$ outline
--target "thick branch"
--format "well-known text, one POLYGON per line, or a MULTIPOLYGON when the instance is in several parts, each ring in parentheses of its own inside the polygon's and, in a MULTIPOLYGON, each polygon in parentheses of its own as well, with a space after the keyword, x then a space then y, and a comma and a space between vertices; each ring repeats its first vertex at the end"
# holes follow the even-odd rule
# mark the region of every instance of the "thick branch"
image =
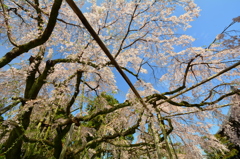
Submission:
POLYGON ((35 99, 37 96, 39 92, 43 85, 46 81, 47 76, 50 74, 52 67, 53 69, 54 63, 53 64, 51 60, 50 60, 49 59, 46 63, 46 64, 45 68, 43 72, 35 81, 32 85, 31 90, 30 89, 27 95, 29 99, 35 99))
POLYGON ((4 114, 6 112, 21 102, 21 100, 18 100, 13 103, 1 109, 0 110, 0 115, 4 114))
POLYGON ((98 143, 106 141, 110 139, 114 139, 118 137, 125 136, 132 134, 136 133, 135 132, 135 131, 139 125, 140 121, 141 123, 141 117, 142 119, 143 111, 140 115, 140 116, 136 124, 126 130, 121 132, 117 132, 111 135, 105 135, 96 139, 92 140, 85 145, 84 145, 80 148, 79 149, 74 151, 74 154, 77 154, 84 150, 85 148, 90 146, 96 143, 98 143))
MULTIPOLYGON (((159 105, 162 104, 166 102, 169 102, 167 101, 179 96, 180 95, 185 93, 199 86, 204 84, 205 83, 206 83, 215 78, 227 72, 228 71, 229 71, 234 68, 240 65, 240 61, 227 68, 212 76, 196 84, 191 87, 186 89, 183 91, 182 91, 175 95, 168 98, 169 99, 161 102, 157 104, 159 105)), ((151 96, 147 97, 147 100, 149 97, 151 96)))
POLYGON ((40 69, 38 68, 43 58, 45 50, 45 46, 41 46, 39 50, 38 55, 35 57, 31 56, 29 59, 30 65, 30 69, 27 76, 26 82, 26 86, 24 96, 25 98, 29 98, 29 94, 28 94, 32 87, 35 81, 36 72, 40 69))
MULTIPOLYGON (((201 109, 202 110, 201 106, 202 107, 208 105, 212 105, 217 103, 221 101, 222 100, 227 97, 235 94, 239 92, 240 91, 235 91, 228 93, 221 96, 215 100, 211 102, 205 102, 203 101, 199 103, 193 104, 189 103, 186 101, 176 102, 165 96, 161 94, 155 94, 148 97, 149 98, 151 98, 147 101, 150 103, 152 103, 162 99, 164 100, 164 102, 168 102, 170 104, 175 106, 192 107, 196 107, 201 109)), ((160 102, 162 103, 156 105, 156 106, 162 104, 163 102, 160 102)))
POLYGON ((14 47, 11 51, 5 54, 0 60, 0 68, 4 67, 6 65, 12 61, 13 59, 22 54, 25 52, 27 52, 31 49, 43 44, 44 43, 49 39, 50 35, 51 35, 56 23, 57 18, 59 9, 60 9, 62 2, 62 0, 55 0, 53 4, 53 6, 50 15, 48 23, 46 28, 43 33, 40 37, 29 42, 25 44, 21 45, 17 46, 19 47, 14 47))
POLYGON ((79 116, 72 118, 66 119, 62 119, 58 121, 58 125, 63 125, 61 126, 66 125, 72 123, 76 123, 76 125, 79 125, 79 121, 88 121, 94 118, 99 115, 108 114, 115 111, 116 110, 120 109, 121 108, 128 107, 126 106, 131 106, 131 103, 127 101, 123 103, 115 106, 109 109, 104 109, 97 112, 95 112, 89 115, 85 116, 79 116))
POLYGON ((66 0, 69 5, 82 22, 84 26, 85 26, 90 33, 92 37, 93 37, 104 52, 106 55, 110 60, 127 83, 128 84, 135 95, 140 101, 142 105, 146 108, 147 108, 146 104, 145 104, 140 95, 130 80, 122 70, 120 66, 118 64, 105 45, 96 33, 87 20, 83 14, 77 6, 73 1, 74 0, 66 0))
POLYGON ((193 114, 205 111, 211 111, 215 109, 220 108, 231 106, 235 104, 236 103, 229 103, 231 104, 227 104, 214 107, 209 108, 205 108, 201 110, 192 111, 183 113, 178 113, 170 115, 164 116, 164 118, 171 118, 171 117, 184 115, 193 114))
POLYGON ((47 140, 41 139, 30 138, 24 135, 23 138, 24 142, 32 143, 36 143, 45 144, 51 147, 55 146, 54 145, 53 143, 47 140))

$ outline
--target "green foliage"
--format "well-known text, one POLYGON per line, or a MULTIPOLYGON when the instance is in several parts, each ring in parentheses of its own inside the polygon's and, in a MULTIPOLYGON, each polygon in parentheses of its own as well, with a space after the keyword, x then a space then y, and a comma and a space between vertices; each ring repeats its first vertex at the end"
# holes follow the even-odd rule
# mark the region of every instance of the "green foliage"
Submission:
MULTIPOLYGON (((92 100, 89 101, 86 107, 87 110, 90 114, 96 111, 98 111, 96 110, 103 107, 101 106, 108 104, 106 105, 115 106, 113 105, 120 103, 111 95, 107 94, 104 92, 92 100)), ((99 115, 92 119, 92 120, 82 123, 84 126, 93 128, 98 131, 102 125, 104 125, 106 117, 105 113, 104 115, 99 115)), ((101 158, 102 155, 108 156, 109 159, 111 155, 112 154, 108 152, 104 152, 104 150, 101 150, 99 143, 95 143, 90 146, 91 149, 95 149, 98 153, 97 153, 93 156, 96 158, 101 158)), ((124 139, 133 141, 133 135, 129 135, 123 138, 124 139)), ((94 137, 92 136, 88 136, 86 141, 90 141, 94 139, 94 137)))
POLYGON ((65 110, 61 108, 59 108, 56 112, 55 117, 54 115, 55 120, 62 118, 67 118, 65 110))
POLYGON ((96 106, 101 106, 103 102, 108 102, 106 103, 112 106, 114 106, 114 105, 119 103, 117 99, 116 99, 111 95, 107 94, 104 92, 100 94, 101 95, 92 100, 90 100, 88 104, 86 109, 91 112, 95 110, 96 108, 96 106))
POLYGON ((134 138, 133 134, 129 134, 131 135, 127 135, 125 138, 126 140, 133 141, 134 139, 134 138))
MULTIPOLYGON (((86 107, 86 108, 89 112, 90 113, 94 112, 98 106, 100 109, 101 107, 105 101, 109 105, 114 106, 114 105, 119 103, 113 96, 105 93, 101 93, 100 96, 97 97, 92 100, 90 100, 86 107)), ((97 130, 99 129, 102 124, 104 124, 104 122, 106 115, 99 115, 92 120, 84 123, 85 126, 95 128, 97 130)))

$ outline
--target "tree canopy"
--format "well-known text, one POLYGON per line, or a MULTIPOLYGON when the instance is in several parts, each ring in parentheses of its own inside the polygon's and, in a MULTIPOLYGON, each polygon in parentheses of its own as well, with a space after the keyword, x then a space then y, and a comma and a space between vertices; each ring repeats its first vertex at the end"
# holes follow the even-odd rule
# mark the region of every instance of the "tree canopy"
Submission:
POLYGON ((94 0, 85 1, 61 0, 0 0, 0 31, 1 43, 11 48, 9 52, 1 54, 0 61, 0 158, 14 159, 19 158, 57 159, 72 158, 171 158, 203 158, 202 148, 210 154, 213 147, 223 154, 227 151, 227 146, 209 131, 215 122, 220 124, 224 116, 220 109, 224 107, 229 107, 239 102, 231 99, 240 91, 236 89, 232 90, 231 86, 239 87, 240 41, 237 30, 231 30, 231 26, 236 25, 240 22, 240 17, 233 18, 233 22, 226 27, 207 47, 194 47, 191 43, 195 40, 192 36, 183 34, 185 30, 191 27, 190 22, 199 16, 200 8, 191 0, 138 0, 134 1, 118 0, 104 0, 98 3, 94 0), (129 86, 124 102, 120 102, 116 99, 124 87, 118 84, 117 72, 121 75, 129 86))

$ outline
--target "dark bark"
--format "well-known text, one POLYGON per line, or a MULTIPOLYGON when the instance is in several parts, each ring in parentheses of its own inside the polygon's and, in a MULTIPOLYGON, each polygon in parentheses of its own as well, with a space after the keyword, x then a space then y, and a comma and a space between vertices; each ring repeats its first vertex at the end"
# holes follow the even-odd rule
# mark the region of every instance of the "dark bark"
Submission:
POLYGON ((57 130, 57 134, 55 138, 54 139, 54 157, 57 159, 59 158, 63 147, 62 146, 62 141, 63 137, 67 134, 71 127, 71 124, 67 125, 63 130, 62 127, 63 126, 57 126, 59 127, 55 130, 57 130))
POLYGON ((80 90, 79 89, 80 84, 83 72, 84 71, 79 70, 77 73, 77 77, 76 82, 74 94, 71 99, 67 106, 66 111, 67 116, 70 115, 71 111, 70 113, 70 110, 76 99, 78 95, 80 90))
POLYGON ((24 132, 21 132, 21 128, 17 127, 15 128, 11 131, 11 132, 7 141, 5 144, 6 159, 20 159, 21 157, 21 153, 22 139, 21 134, 24 132))
POLYGON ((43 44, 49 39, 50 35, 51 35, 56 23, 59 9, 60 9, 62 2, 62 0, 55 0, 52 8, 47 26, 43 33, 40 37, 29 42, 25 44, 14 47, 11 51, 5 54, 0 60, 0 69, 9 63, 18 56, 24 53, 29 51, 30 49, 34 48, 43 44))
POLYGON ((134 93, 135 95, 139 100, 144 107, 147 108, 146 104, 145 103, 136 89, 133 85, 129 78, 127 76, 123 71, 117 62, 108 49, 102 41, 98 35, 94 30, 85 17, 81 11, 74 2, 73 0, 66 0, 66 1, 78 17, 89 32, 94 39, 98 44, 104 52, 106 56, 110 59, 111 62, 121 75, 129 86, 134 93))
MULTIPOLYGON (((13 128, 12 132, 11 132, 9 137, 6 143, 6 149, 7 151, 6 156, 9 156, 6 158, 13 159, 20 158, 21 155, 22 137, 20 137, 24 135, 24 129, 25 131, 28 127, 30 122, 30 118, 32 111, 33 107, 34 106, 30 107, 28 111, 23 112, 22 116, 21 116, 20 120, 22 124, 22 128, 20 129, 19 127, 13 128), (15 144, 16 140, 18 142, 15 144)), ((50 62, 52 61, 47 61, 46 64, 46 66, 42 74, 36 79, 32 85, 30 90, 26 91, 25 94, 27 98, 25 99, 36 99, 36 98, 46 79, 49 74, 51 69, 54 65, 50 62)), ((24 104, 21 106, 24 107, 24 104)))
POLYGON ((224 136, 228 136, 227 137, 230 141, 232 143, 237 147, 235 147, 239 152, 238 156, 239 155, 240 157, 240 105, 239 103, 240 99, 239 90, 237 89, 233 89, 232 91, 237 93, 233 98, 232 100, 238 104, 236 104, 232 105, 229 110, 228 116, 223 123, 221 128, 220 129, 217 133, 224 137, 224 136))

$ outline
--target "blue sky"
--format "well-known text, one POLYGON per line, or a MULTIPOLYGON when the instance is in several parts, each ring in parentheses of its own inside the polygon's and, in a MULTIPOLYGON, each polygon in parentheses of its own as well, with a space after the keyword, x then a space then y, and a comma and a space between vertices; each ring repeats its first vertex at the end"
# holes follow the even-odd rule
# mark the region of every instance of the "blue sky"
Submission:
MULTIPOLYGON (((185 33, 186 34, 191 35, 197 40, 192 44, 197 47, 202 46, 207 46, 213 41, 217 34, 221 33, 225 27, 226 27, 231 23, 233 18, 240 16, 239 8, 240 4, 240 0, 195 0, 195 2, 201 9, 200 15, 195 21, 191 22, 192 28, 188 29, 185 33)), ((125 81, 123 81, 122 77, 117 73, 116 79, 118 83, 118 85, 121 85, 121 90, 119 100, 122 101, 124 100, 124 95, 127 91, 129 88, 125 81)), ((7 49, 5 48, 7 47, 1 44, 1 38, 0 40, 0 56, 2 56, 11 48, 7 49)), ((240 24, 235 24, 232 28, 240 27, 240 24)), ((98 2, 103 1, 101 0, 97 0, 98 2)))
MULTIPOLYGON (((239 5, 240 7, 240 0, 195 0, 195 3, 199 6, 201 10, 200 15, 196 20, 190 23, 193 26, 184 33, 192 36, 196 39, 192 46, 200 47, 203 46, 207 46, 215 39, 216 35, 220 33, 231 23, 233 18, 240 16, 239 5)), ((124 85, 120 87, 121 89, 120 96, 116 96, 120 101, 124 100, 124 96, 121 95, 128 91, 128 87, 126 83, 118 73, 116 79, 117 79, 118 85, 124 85)), ((217 132, 219 128, 216 126, 211 129, 212 134, 217 132)), ((230 28, 231 29, 237 28, 239 29, 240 28, 240 24, 236 23, 235 25, 230 28)), ((223 108, 222 110, 226 115, 228 111, 228 106, 227 108, 223 108)))
MULTIPOLYGON (((232 19, 238 16, 240 16, 239 5, 240 7, 240 0, 195 0, 195 3, 199 6, 201 10, 200 15, 196 20, 190 23, 193 26, 184 32, 184 33, 192 36, 196 39, 194 43, 193 42, 193 46, 200 47, 205 47, 209 45, 215 38, 218 34, 222 32, 232 21, 232 19)), ((118 86, 120 86, 121 90, 120 89, 120 94, 115 97, 121 102, 125 100, 125 93, 128 91, 129 87, 126 83, 118 73, 116 73, 116 78, 118 86)), ((217 132, 219 128, 217 125, 210 130, 213 134, 217 132)), ((228 29, 240 28, 240 24, 236 23, 235 25, 228 29)), ((228 107, 222 109, 223 113, 226 115, 228 111, 228 107)))
MULTIPOLYGON (((188 29, 185 33, 186 34, 191 35, 197 40, 192 44, 195 46, 207 46, 213 41, 217 34, 221 33, 225 27, 226 27, 231 23, 233 18, 240 16, 239 8, 240 4, 240 0, 195 0, 195 2, 201 9, 200 15, 195 21, 191 22, 192 28, 188 29)), ((116 74, 116 78, 117 82, 121 89, 120 94, 120 96, 116 97, 121 101, 125 100, 124 95, 127 91, 129 88, 125 81, 124 82, 122 78, 117 72, 116 74)), ((7 47, 1 44, 1 38, 0 40, 0 56, 3 56, 7 51, 11 49, 11 48, 7 49, 5 48, 7 47)), ((240 27, 240 23, 236 24, 231 28, 238 27, 240 27)), ((101 0, 97 0, 98 2, 103 1, 101 0)))
MULTIPOLYGON (((195 0, 195 3, 199 6, 201 10, 200 15, 196 20, 190 23, 193 26, 183 33, 194 37, 196 39, 194 43, 193 42, 193 46, 198 47, 203 47, 207 46, 214 40, 216 36, 220 33, 231 23, 233 18, 240 16, 239 5, 240 7, 240 0, 195 0)), ((121 86, 120 96, 117 96, 118 100, 122 101, 125 99, 123 95, 127 92, 129 88, 125 81, 124 82, 122 78, 117 72, 116 74, 116 78, 118 85, 122 85, 121 86)), ((240 24, 236 23, 235 25, 230 28, 230 29, 239 28, 240 24)))
MULTIPOLYGON (((213 41, 217 34, 221 33, 225 27, 226 27, 231 23, 233 18, 240 16, 239 8, 240 4, 240 0, 195 0, 195 2, 201 9, 200 15, 195 21, 191 22, 192 28, 188 29, 185 33, 186 34, 191 35, 197 40, 192 44, 195 46, 207 46, 213 41)), ((121 87, 120 96, 116 97, 121 101, 125 100, 124 95, 128 90, 129 88, 125 81, 123 81, 122 77, 117 73, 116 72, 116 76, 117 84, 121 87)), ((7 49, 5 48, 7 47, 1 44, 1 38, 0 40, 0 56, 2 56, 11 48, 7 49)), ((240 23, 236 24, 231 28, 233 28, 240 27, 240 23)), ((97 0, 98 2, 103 1, 101 0, 97 0)))
MULTIPOLYGON (((232 22, 232 18, 239 16, 240 16, 239 5, 240 7, 240 0, 195 0, 195 3, 203 10, 199 13, 201 14, 196 20, 191 23, 192 27, 186 31, 186 34, 191 35, 197 40, 194 43, 195 46, 202 46, 210 44, 213 40, 217 34, 218 34, 227 26, 232 22)), ((0 42, 0 55, 4 55, 6 52, 6 46, 3 46, 0 42)), ((238 26, 239 28, 239 25, 235 25, 238 26)))
MULTIPOLYGON (((238 16, 240 16, 239 5, 240 7, 240 0, 195 0, 195 2, 202 10, 199 17, 195 21, 191 23, 192 26, 186 33, 191 35, 196 38, 194 45, 198 46, 209 45, 213 40, 216 36, 218 34, 222 32, 224 28, 228 26, 232 21, 232 19, 238 16)), ((235 24, 235 26, 240 26, 235 24)))
MULTIPOLYGON (((191 22, 192 28, 188 29, 185 33, 186 34, 191 35, 197 40, 192 44, 197 47, 202 46, 207 46, 213 41, 217 34, 221 33, 225 27, 226 27, 231 23, 233 18, 240 16, 239 5, 240 7, 240 0, 195 0, 195 2, 201 9, 200 15, 195 21, 191 22)), ((121 90, 120 90, 118 95, 115 97, 122 103, 125 99, 125 93, 128 91, 129 87, 119 74, 116 71, 116 78, 117 84, 121 90)), ((0 40, 0 57, 4 55, 7 51, 11 49, 11 48, 7 49, 5 48, 7 47, 1 44, 1 38, 0 40)), ((211 132, 214 133, 218 130, 218 127, 214 127, 211 132)), ((229 108, 224 108, 226 109, 223 109, 226 114, 229 108)), ((240 27, 239 23, 232 28, 240 27)))

